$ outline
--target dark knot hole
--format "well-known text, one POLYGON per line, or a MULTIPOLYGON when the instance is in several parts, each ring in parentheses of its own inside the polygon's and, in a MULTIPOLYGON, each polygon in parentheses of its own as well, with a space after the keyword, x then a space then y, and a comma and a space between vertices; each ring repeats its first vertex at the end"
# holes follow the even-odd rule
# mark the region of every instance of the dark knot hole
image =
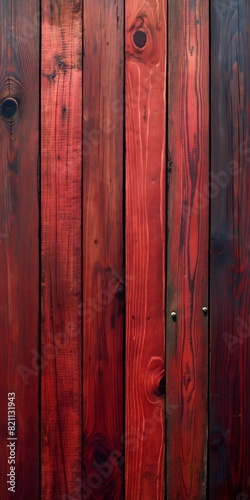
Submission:
POLYGON ((167 377, 163 376, 160 381, 159 384, 158 388, 158 392, 160 396, 165 396, 166 394, 166 378, 167 377))
POLYGON ((141 49, 146 45, 147 39, 146 33, 144 31, 138 30, 133 35, 133 41, 136 47, 140 48, 141 49))
POLYGON ((7 119, 11 119, 15 114, 17 110, 18 106, 18 105, 17 101, 13 98, 7 98, 3 100, 0 107, 0 111, 3 118, 7 120, 7 119))

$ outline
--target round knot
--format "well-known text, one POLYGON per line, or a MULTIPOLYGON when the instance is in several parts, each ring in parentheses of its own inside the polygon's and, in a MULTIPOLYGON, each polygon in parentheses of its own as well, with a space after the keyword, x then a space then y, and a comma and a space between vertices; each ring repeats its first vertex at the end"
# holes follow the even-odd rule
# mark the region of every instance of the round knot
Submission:
POLYGON ((18 102, 14 98, 8 97, 1 102, 0 108, 0 112, 3 118, 7 120, 10 120, 15 114, 17 110, 18 106, 18 102))
POLYGON ((147 36, 145 32, 141 30, 137 30, 133 35, 133 42, 136 47, 140 49, 142 49, 146 44, 147 40, 147 36))

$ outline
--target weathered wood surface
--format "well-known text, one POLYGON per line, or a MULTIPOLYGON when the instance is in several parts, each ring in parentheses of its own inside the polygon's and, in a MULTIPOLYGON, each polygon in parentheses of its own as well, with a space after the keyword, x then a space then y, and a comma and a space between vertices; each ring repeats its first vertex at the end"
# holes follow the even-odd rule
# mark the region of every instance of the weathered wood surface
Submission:
POLYGON ((37 176, 39 141, 39 32, 33 22, 38 10, 38 3, 25 0, 21 3, 12 3, 4 0, 0 4, 0 106, 5 98, 11 97, 17 100, 18 109, 12 119, 6 121, 0 113, 0 298, 0 401, 0 434, 1 439, 0 454, 0 475, 1 499, 18 498, 23 500, 31 497, 35 500, 39 498, 39 405, 38 394, 39 378, 31 366, 32 358, 32 348, 38 350, 39 260, 39 221, 37 176), (15 441, 15 493, 8 491, 7 477, 11 464, 7 462, 11 452, 7 447, 9 435, 7 427, 8 392, 15 393, 16 416, 15 441), (26 26, 32 27, 31 32, 26 26), (32 376, 28 369, 33 370, 32 376))
POLYGON ((126 271, 128 278, 126 290, 126 457, 126 498, 132 499, 164 499, 165 414, 164 410, 165 388, 165 262, 165 203, 166 95, 166 2, 162 0, 148 3, 131 0, 126 0, 125 40, 126 44, 126 244, 126 271))
POLYGON ((210 399, 210 459, 209 496, 210 500, 247 499, 250 494, 250 373, 249 369, 250 349, 250 273, 249 258, 250 226, 250 174, 249 170, 250 76, 249 62, 250 58, 250 5, 246 0, 232 1, 224 3, 213 2, 211 13, 211 217, 211 280, 210 284, 211 320, 211 376, 210 399))
POLYGON ((84 75, 83 170, 84 174, 83 195, 83 335, 84 342, 83 377, 83 387, 84 417, 83 421, 84 493, 91 498, 120 500, 123 496, 124 443, 123 441, 124 429, 124 289, 123 204, 124 189, 123 182, 123 100, 124 82, 123 29, 124 17, 122 1, 104 2, 95 0, 84 3, 84 75))
POLYGON ((168 87, 168 248, 167 288, 167 406, 168 414, 167 437, 167 495, 170 500, 206 498, 207 444, 208 341, 208 319, 201 309, 208 306, 208 288, 209 176, 209 32, 209 6, 206 0, 191 2, 169 0, 168 65, 169 76, 168 87), (171 317, 171 312, 176 312, 176 321, 171 317))
POLYGON ((81 223, 82 201, 82 2, 69 2, 65 0, 53 1, 43 0, 42 5, 43 10, 42 21, 41 112, 41 240, 42 259, 41 288, 42 310, 41 320, 42 348, 42 378, 41 421, 42 499, 78 498, 82 490, 82 309, 81 223))
POLYGON ((169 0, 115 0, 111 2, 68 0, 17 3, 4 0, 0 3, 0 362, 0 472, 1 500, 14 497, 7 489, 8 457, 7 392, 16 394, 16 498, 75 500, 82 498, 145 500, 181 499, 246 500, 250 497, 250 404, 249 339, 250 317, 249 262, 250 218, 249 130, 250 116, 250 6, 246 0, 199 0, 192 2, 169 0), (209 186, 209 133, 211 142, 211 181, 209 186), (17 103, 17 112, 7 119, 4 115, 17 103), (209 258, 209 214, 211 214, 211 253, 209 258), (210 315, 211 353, 208 348, 208 323, 210 315), (209 100, 209 71, 211 67, 211 107, 209 100), (4 98, 14 98, 5 108, 4 98), (209 9, 211 36, 209 49, 209 9), (42 23, 38 15, 42 6, 42 23))

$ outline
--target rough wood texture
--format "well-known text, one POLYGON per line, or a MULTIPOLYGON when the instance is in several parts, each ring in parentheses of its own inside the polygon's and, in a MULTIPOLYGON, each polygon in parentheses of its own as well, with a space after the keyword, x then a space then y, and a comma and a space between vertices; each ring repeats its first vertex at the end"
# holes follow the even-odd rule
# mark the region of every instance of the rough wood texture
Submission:
POLYGON ((208 232, 209 210, 208 188, 209 168, 209 91, 208 87, 209 75, 208 0, 190 2, 169 0, 169 39, 168 140, 169 147, 168 170, 168 263, 167 286, 167 404, 177 406, 168 416, 167 437, 167 497, 172 500, 186 499, 199 500, 206 497, 207 400, 208 380, 208 319, 203 313, 202 308, 208 305, 208 232), (174 310, 177 315, 177 320, 173 321, 171 314, 174 310))
POLYGON ((84 353, 83 399, 84 403, 84 493, 86 498, 121 499, 123 495, 123 460, 124 409, 123 372, 124 368, 123 333, 124 326, 123 227, 123 68, 124 64, 123 51, 123 2, 119 0, 112 2, 102 2, 95 0, 84 3, 84 27, 85 41, 84 76, 84 120, 83 143, 84 176, 83 197, 83 286, 84 300, 83 319, 84 353))
POLYGON ((210 423, 210 500, 223 499, 248 499, 250 494, 250 372, 249 368, 250 350, 250 270, 249 261, 250 219, 249 208, 250 178, 249 165, 250 159, 249 136, 250 110, 250 72, 249 68, 250 52, 250 5, 246 0, 235 2, 231 0, 226 5, 215 2, 211 14, 211 165, 212 175, 211 198, 211 364, 210 423))
POLYGON ((126 498, 133 500, 139 498, 145 500, 155 498, 164 499, 164 451, 165 429, 164 413, 165 379, 165 323, 164 319, 165 269, 165 204, 166 92, 166 2, 162 0, 148 3, 131 0, 127 0, 125 37, 126 43, 126 272, 130 279, 127 284, 126 303, 126 498))
POLYGON ((42 60, 41 91, 42 109, 41 124, 42 128, 41 159, 41 211, 42 233, 42 372, 42 415, 41 419, 42 431, 42 495, 44 499, 78 497, 82 487, 82 343, 81 314, 81 261, 82 151, 82 11, 81 2, 62 0, 50 2, 43 0, 42 35, 42 60))
POLYGON ((0 5, 0 102, 9 95, 18 101, 18 111, 10 121, 5 121, 0 114, 0 301, 0 365, 1 369, 0 384, 0 435, 1 439, 0 454, 0 477, 1 499, 13 498, 26 499, 31 497, 35 500, 39 499, 39 436, 38 375, 28 376, 26 369, 31 366, 32 355, 31 348, 38 349, 38 333, 39 249, 38 230, 39 224, 37 176, 39 137, 39 34, 37 29, 27 35, 26 27, 33 24, 33 20, 38 8, 38 3, 25 0, 21 3, 2 1, 0 5), (7 428, 7 416, 8 392, 15 392, 16 418, 16 457, 15 468, 16 484, 15 493, 8 492, 7 475, 10 471, 10 466, 7 462, 11 450, 7 448, 9 434, 7 428))
POLYGON ((0 498, 6 500, 14 496, 21 500, 77 500, 81 499, 118 500, 189 500, 248 500, 250 496, 250 287, 249 251, 250 247, 250 66, 250 8, 248 0, 212 0, 184 0, 79 0, 1 1, 0 6, 0 448, 0 498), (7 438, 16 437, 16 495, 7 491, 8 457, 7 438), (15 393, 16 429, 12 437, 7 431, 8 392, 15 393), (211 106, 209 110, 209 9, 211 25, 211 106), (208 322, 211 313, 211 354, 208 366, 208 322), (168 245, 166 274, 166 193, 168 187, 167 225, 168 245), (40 137, 41 173, 39 167, 39 98, 41 103, 40 137), (211 181, 209 187, 209 132, 211 137, 211 181), (211 253, 209 257, 209 210, 211 205, 211 253), (3 116, 14 109, 16 101, 17 110, 10 119, 3 116), (168 130, 165 123, 168 93, 168 130), (6 108, 3 102, 6 97, 13 98, 6 108), (126 289, 126 322, 123 314, 126 289), (168 43, 168 92, 166 61, 168 43), (168 138, 168 163, 166 157, 166 134, 168 138), (42 6, 42 25, 38 17, 42 6), (85 58, 83 69, 83 33, 85 58))

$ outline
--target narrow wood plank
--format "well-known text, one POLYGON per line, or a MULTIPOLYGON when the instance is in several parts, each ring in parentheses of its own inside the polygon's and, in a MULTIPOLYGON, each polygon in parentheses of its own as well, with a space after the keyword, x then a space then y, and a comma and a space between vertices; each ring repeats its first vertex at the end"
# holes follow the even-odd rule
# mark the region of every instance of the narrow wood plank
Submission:
POLYGON ((42 395, 42 498, 78 498, 82 488, 82 375, 81 264, 82 149, 82 1, 69 2, 65 0, 53 1, 43 0, 42 23, 41 128, 41 215, 42 237, 42 395))
POLYGON ((38 162, 39 138, 39 31, 34 23, 39 8, 38 1, 9 2, 4 0, 0 4, 0 143, 0 325, 0 420, 1 424, 0 469, 1 499, 17 498, 21 499, 30 498, 37 500, 39 496, 39 415, 38 392, 39 379, 38 374, 32 367, 32 349, 38 350, 38 343, 39 241, 38 182, 37 174, 38 162), (15 429, 12 435, 13 425, 8 429, 7 425, 8 393, 15 393, 14 400, 9 399, 9 410, 14 411, 10 403, 15 403, 15 429), (4 119, 8 109, 3 102, 7 97, 14 98, 18 104, 18 109, 11 119, 4 119), (15 467, 13 484, 9 483, 11 467, 15 467), (8 448, 11 443, 15 444, 8 448))
POLYGON ((84 358, 83 394, 84 398, 84 490, 85 498, 112 499, 120 500, 123 495, 123 472, 124 396, 123 387, 124 353, 123 349, 124 313, 124 282, 123 269, 124 265, 123 232, 123 71, 124 64, 123 49, 123 0, 108 2, 93 1, 84 3, 84 32, 85 36, 84 81, 84 120, 83 143, 84 172, 83 201, 83 238, 84 300, 83 318, 84 358))
POLYGON ((210 418, 210 486, 209 499, 248 499, 250 494, 250 373, 249 369, 250 353, 250 275, 249 256, 250 226, 249 199, 250 185, 249 156, 250 112, 250 7, 247 0, 229 1, 224 3, 214 2, 211 11, 211 165, 212 172, 211 201, 211 369, 210 418))
POLYGON ((164 411, 165 383, 165 234, 165 177, 166 163, 165 159, 166 137, 166 4, 165 0, 146 2, 126 0, 126 27, 125 31, 126 43, 126 273, 130 278, 127 284, 126 305, 126 498, 131 500, 140 499, 164 498, 165 415, 164 411))
POLYGON ((169 143, 168 184, 168 265, 167 288, 167 403, 176 406, 168 417, 167 436, 167 493, 169 499, 206 499, 207 398, 208 384, 208 318, 201 309, 208 306, 208 233, 209 211, 209 55, 209 1, 199 0, 192 2, 169 0, 169 39, 168 139, 169 143), (176 322, 171 315, 172 311, 177 313, 176 322))

